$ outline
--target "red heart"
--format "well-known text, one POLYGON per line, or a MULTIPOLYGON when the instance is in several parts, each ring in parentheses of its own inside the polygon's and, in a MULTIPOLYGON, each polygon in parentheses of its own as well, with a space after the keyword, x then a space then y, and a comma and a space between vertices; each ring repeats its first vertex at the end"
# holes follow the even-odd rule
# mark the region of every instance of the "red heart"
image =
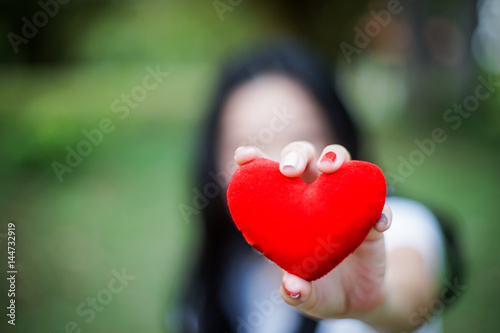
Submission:
POLYGON ((227 200, 232 218, 248 243, 286 271, 309 281, 315 280, 326 274, 341 262, 360 245, 381 215, 386 195, 386 183, 382 172, 376 165, 361 161, 352 161, 344 163, 340 169, 332 174, 321 174, 310 186, 300 178, 288 178, 281 173, 277 162, 261 158, 241 166, 232 177, 227 192, 227 200))

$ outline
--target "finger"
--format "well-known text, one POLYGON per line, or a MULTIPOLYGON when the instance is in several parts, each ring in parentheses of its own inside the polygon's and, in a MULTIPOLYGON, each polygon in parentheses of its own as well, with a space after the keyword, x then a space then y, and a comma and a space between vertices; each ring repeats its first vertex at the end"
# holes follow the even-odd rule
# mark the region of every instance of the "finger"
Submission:
POLYGON ((389 229, 391 225, 392 221, 392 211, 388 205, 385 205, 380 219, 377 222, 373 228, 379 232, 383 232, 389 229))
POLYGON ((336 294, 335 290, 340 290, 339 283, 331 279, 333 272, 332 271, 320 279, 313 282, 309 282, 294 275, 286 273, 283 278, 280 293, 285 302, 311 317, 319 318, 327 318, 336 313, 342 313, 345 305, 345 298, 341 295, 332 296, 336 294))
POLYGON ((281 157, 280 170, 282 174, 288 177, 296 177, 301 176, 304 181, 310 183, 316 179, 319 173, 314 162, 317 156, 315 147, 311 143, 304 141, 297 141, 289 144, 282 150, 281 157))
POLYGON ((332 173, 336 171, 341 167, 343 163, 351 160, 351 156, 347 149, 342 146, 337 144, 333 144, 328 146, 324 148, 320 158, 317 163, 318 170, 324 173, 332 173))
POLYGON ((283 299, 290 305, 294 306, 298 306, 302 304, 307 301, 310 297, 312 292, 312 283, 290 273, 285 273, 282 279, 282 285, 281 283, 280 293, 283 299))
POLYGON ((380 219, 376 222, 374 226, 370 231, 366 239, 369 240, 374 240, 379 238, 383 235, 382 233, 389 229, 392 222, 392 212, 389 206, 385 205, 382 212, 380 219))
POLYGON ((267 157, 258 147, 252 146, 241 146, 236 149, 234 156, 235 161, 240 165, 240 166, 258 158, 262 157, 267 158, 267 157))

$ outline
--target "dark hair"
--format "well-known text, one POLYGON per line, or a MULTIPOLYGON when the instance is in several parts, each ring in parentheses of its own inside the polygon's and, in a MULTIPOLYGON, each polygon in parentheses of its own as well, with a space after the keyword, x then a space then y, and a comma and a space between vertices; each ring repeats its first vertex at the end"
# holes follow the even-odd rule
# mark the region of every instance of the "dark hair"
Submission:
MULTIPOLYGON (((205 121, 197 152, 196 175, 197 188, 202 190, 206 184, 213 183, 212 175, 217 169, 216 161, 218 154, 217 142, 221 112, 227 98, 235 88, 257 76, 270 73, 279 73, 294 79, 305 87, 316 99, 324 111, 329 124, 339 143, 343 145, 350 151, 353 158, 358 156, 358 138, 354 125, 334 89, 331 66, 303 44, 288 40, 274 40, 263 45, 250 52, 238 55, 225 64, 220 77, 212 106, 205 121)), ((229 253, 248 253, 251 248, 246 243, 229 216, 221 187, 218 195, 208 200, 206 206, 201 212, 201 220, 205 231, 202 237, 201 252, 186 293, 181 313, 182 332, 234 332, 222 308, 221 296, 224 289, 222 277, 229 253)), ((299 332, 310 332, 314 330, 315 322, 305 317, 299 332)))

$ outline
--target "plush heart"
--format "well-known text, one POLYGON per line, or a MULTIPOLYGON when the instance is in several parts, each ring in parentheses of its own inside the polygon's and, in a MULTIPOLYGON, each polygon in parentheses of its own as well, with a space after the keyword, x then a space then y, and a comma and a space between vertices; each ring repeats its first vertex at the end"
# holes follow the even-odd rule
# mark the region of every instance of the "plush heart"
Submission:
POLYGON ((360 245, 381 215, 386 195, 386 186, 385 179, 380 169, 371 163, 360 161, 345 162, 340 169, 332 174, 321 174, 310 186, 300 178, 288 178, 281 173, 277 162, 261 158, 241 166, 232 177, 227 192, 227 200, 232 218, 248 243, 286 271, 309 281, 315 280, 326 274, 341 262, 360 245))

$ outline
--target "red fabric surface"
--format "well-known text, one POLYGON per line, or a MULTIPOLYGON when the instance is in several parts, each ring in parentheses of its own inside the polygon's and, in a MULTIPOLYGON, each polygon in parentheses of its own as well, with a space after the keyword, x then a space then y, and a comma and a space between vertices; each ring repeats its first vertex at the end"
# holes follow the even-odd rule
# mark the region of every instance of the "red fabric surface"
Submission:
POLYGON ((278 162, 260 158, 241 166, 232 177, 227 192, 227 200, 233 220, 247 242, 269 259, 288 272, 310 281, 315 280, 326 274, 341 262, 361 244, 370 230, 380 217, 386 199, 386 182, 381 170, 374 164, 361 161, 352 161, 344 163, 340 169, 332 174, 321 174, 310 186, 300 178, 289 178, 281 174, 278 162))

